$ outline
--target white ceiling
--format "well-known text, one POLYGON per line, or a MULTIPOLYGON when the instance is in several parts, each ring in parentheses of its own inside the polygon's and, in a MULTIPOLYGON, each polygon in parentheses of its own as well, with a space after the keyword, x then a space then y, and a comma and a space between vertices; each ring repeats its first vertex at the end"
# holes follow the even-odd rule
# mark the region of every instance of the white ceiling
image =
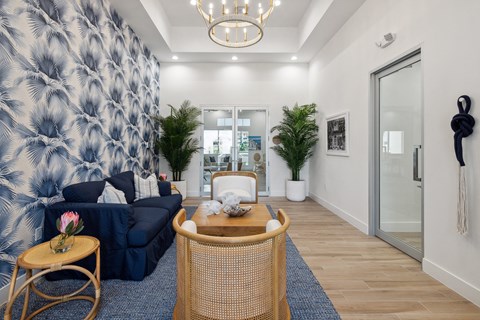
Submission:
MULTIPOLYGON (((290 58, 295 54, 298 58, 297 62, 309 62, 313 57, 341 27, 362 4, 366 0, 283 0, 280 6, 276 7, 272 15, 267 22, 264 38, 257 44, 248 48, 238 49, 225 48, 215 44, 209 39, 204 22, 194 6, 190 5, 190 0, 110 0, 112 5, 141 38, 161 62, 173 62, 172 55, 179 56, 178 62, 231 62, 232 55, 238 56, 238 62, 291 62, 290 58)), ((269 0, 249 0, 251 7, 261 1, 266 8, 269 0)), ((221 5, 221 0, 206 0, 217 5, 221 5)))

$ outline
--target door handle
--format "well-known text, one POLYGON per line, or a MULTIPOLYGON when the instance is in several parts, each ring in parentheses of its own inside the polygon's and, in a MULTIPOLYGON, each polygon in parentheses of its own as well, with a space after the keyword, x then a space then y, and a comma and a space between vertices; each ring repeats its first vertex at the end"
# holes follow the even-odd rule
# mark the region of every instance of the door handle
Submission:
POLYGON ((413 180, 416 181, 421 182, 423 178, 419 177, 419 149, 421 149, 421 145, 414 145, 413 152, 413 180))

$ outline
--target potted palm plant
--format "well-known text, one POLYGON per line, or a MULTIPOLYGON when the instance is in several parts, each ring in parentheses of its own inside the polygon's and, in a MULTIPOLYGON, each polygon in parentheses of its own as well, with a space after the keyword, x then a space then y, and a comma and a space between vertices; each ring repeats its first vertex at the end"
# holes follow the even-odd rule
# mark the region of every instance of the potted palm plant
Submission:
POLYGON ((161 135, 155 139, 155 150, 159 152, 166 160, 172 173, 172 179, 180 192, 185 199, 186 195, 186 180, 182 180, 182 174, 188 167, 194 154, 200 150, 198 139, 192 137, 196 130, 202 123, 197 119, 201 114, 201 110, 191 104, 190 100, 185 100, 177 110, 172 105, 168 105, 171 109, 170 115, 166 117, 158 116, 153 117, 154 122, 157 124, 161 131, 161 135))
POLYGON ((306 162, 313 154, 313 149, 318 140, 318 133, 319 129, 315 119, 316 109, 315 103, 299 106, 296 104, 291 110, 286 106, 283 107, 283 118, 279 125, 274 126, 271 130, 271 132, 277 131, 280 143, 272 148, 279 156, 285 160, 288 167, 291 171, 291 180, 287 180, 286 187, 286 196, 289 201, 301 201, 305 200, 306 192, 305 181, 300 179, 300 172, 306 162))

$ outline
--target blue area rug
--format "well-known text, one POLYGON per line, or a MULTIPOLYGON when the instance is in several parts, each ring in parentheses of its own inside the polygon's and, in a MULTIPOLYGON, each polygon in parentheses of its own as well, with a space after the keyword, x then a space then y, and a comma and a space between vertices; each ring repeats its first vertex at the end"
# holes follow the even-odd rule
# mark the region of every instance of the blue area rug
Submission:
MULTIPOLYGON (((101 302, 98 314, 96 319, 171 319, 176 299, 176 247, 174 243, 166 252, 159 262, 157 267, 153 273, 141 282, 116 280, 107 280, 101 282, 101 302)), ((292 319, 319 320, 336 320, 340 317, 311 271, 304 261, 291 239, 287 236, 287 297, 291 311, 292 319)), ((39 315, 34 319, 83 319, 90 309, 91 303, 84 301, 75 301, 61 304, 39 315)), ((56 295, 72 292, 74 288, 79 288, 84 282, 76 280, 66 280, 53 282, 44 281, 38 285, 43 291, 56 295)), ((32 296, 30 304, 31 309, 36 309, 45 304, 45 300, 32 296)), ((15 319, 19 319, 23 300, 18 298, 13 313, 15 319)), ((194 212, 196 207, 186 207, 189 218, 194 212)), ((93 296, 93 290, 90 286, 85 292, 93 296)), ((5 306, 0 309, 0 318, 4 316, 5 306)), ((274 215, 270 205, 269 210, 274 215)))

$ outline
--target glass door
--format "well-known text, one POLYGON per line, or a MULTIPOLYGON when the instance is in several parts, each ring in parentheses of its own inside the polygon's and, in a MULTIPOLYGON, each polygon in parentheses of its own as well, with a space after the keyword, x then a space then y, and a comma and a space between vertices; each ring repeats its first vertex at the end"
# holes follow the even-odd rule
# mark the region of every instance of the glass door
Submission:
POLYGON ((203 138, 203 161, 202 180, 201 185, 203 194, 210 194, 211 182, 211 176, 214 172, 232 170, 233 161, 233 157, 232 153, 234 145, 234 141, 233 136, 234 132, 233 119, 233 108, 212 109, 208 108, 203 108, 203 121, 204 125, 203 138))
POLYGON ((209 195, 211 186, 211 176, 214 172, 221 171, 253 171, 257 173, 259 195, 268 195, 268 163, 267 159, 268 155, 267 148, 268 135, 267 128, 267 108, 239 107, 215 107, 217 108, 203 107, 203 121, 204 125, 203 140, 203 155, 201 180, 201 193, 204 195, 209 195))
POLYGON ((236 108, 238 129, 237 132, 238 168, 244 171, 254 171, 257 175, 257 179, 259 195, 268 196, 267 173, 268 169, 267 162, 268 151, 267 144, 268 139, 267 124, 267 110, 254 108, 236 108))
POLYGON ((376 105, 377 127, 375 140, 377 149, 376 156, 376 191, 377 195, 376 222, 376 235, 386 241, 420 261, 423 256, 423 232, 422 153, 422 126, 423 122, 422 103, 422 84, 420 55, 418 54, 393 65, 375 75, 376 89, 376 105))

